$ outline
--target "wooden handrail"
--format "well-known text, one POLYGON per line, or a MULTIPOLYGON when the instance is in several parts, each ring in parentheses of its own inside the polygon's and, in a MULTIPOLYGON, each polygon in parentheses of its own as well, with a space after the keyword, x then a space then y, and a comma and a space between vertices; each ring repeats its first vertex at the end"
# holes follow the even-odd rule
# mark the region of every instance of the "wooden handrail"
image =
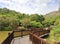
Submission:
POLYGON ((49 43, 48 42, 43 40, 43 39, 32 33, 29 33, 31 38, 29 39, 33 42, 31 43, 38 44, 51 44, 49 43))
POLYGON ((30 29, 31 31, 29 33, 30 37, 30 41, 31 40, 33 44, 51 44, 39 37, 40 36, 44 34, 49 33, 50 33, 50 29, 47 30, 38 28, 32 28, 30 29))
POLYGON ((12 40, 14 37, 13 33, 15 32, 13 32, 9 34, 8 37, 0 44, 10 44, 12 40))

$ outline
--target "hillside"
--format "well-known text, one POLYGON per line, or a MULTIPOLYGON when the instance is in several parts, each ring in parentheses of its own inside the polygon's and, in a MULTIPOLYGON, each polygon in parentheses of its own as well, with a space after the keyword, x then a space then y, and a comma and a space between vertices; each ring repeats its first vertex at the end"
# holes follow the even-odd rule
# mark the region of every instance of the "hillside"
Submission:
POLYGON ((46 21, 50 22, 54 22, 52 21, 57 22, 60 18, 60 10, 56 11, 54 11, 49 13, 44 16, 46 20, 46 21))
POLYGON ((59 15, 60 17, 60 8, 58 11, 54 11, 46 14, 45 16, 50 16, 48 17, 52 16, 50 17, 57 16, 59 15))
POLYGON ((5 8, 0 8, 0 31, 4 31, 5 30, 6 31, 7 30, 11 31, 12 29, 16 29, 14 30, 19 29, 25 28, 24 29, 30 26, 31 27, 41 28, 44 27, 42 23, 43 20, 44 22, 45 18, 44 19, 43 15, 35 14, 31 14, 31 15, 23 13, 17 12, 16 11, 5 8))
POLYGON ((60 10, 56 11, 54 11, 47 14, 45 16, 46 21, 50 23, 53 23, 53 25, 51 25, 51 29, 49 37, 47 40, 50 42, 51 42, 51 44, 55 41, 60 41, 60 10))

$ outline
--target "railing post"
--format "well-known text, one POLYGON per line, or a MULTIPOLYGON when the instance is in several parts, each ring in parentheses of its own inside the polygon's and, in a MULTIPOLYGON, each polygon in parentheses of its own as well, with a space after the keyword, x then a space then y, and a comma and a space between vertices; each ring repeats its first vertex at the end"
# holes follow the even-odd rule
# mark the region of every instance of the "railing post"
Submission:
POLYGON ((10 34, 11 33, 8 33, 8 37, 10 34))
POLYGON ((23 37, 23 30, 21 30, 21 37, 23 37))
POLYGON ((41 39, 41 44, 42 44, 42 40, 41 39))

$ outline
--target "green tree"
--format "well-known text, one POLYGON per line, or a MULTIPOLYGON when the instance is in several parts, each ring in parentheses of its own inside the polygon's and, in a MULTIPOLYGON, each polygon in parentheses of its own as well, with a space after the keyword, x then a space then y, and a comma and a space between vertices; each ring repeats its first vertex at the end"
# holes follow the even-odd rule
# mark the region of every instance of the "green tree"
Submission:
POLYGON ((22 25, 26 28, 30 25, 30 19, 29 18, 25 18, 21 20, 22 25))
POLYGON ((34 14, 33 13, 30 17, 31 20, 34 21, 42 23, 42 21, 46 20, 45 19, 42 15, 34 14))

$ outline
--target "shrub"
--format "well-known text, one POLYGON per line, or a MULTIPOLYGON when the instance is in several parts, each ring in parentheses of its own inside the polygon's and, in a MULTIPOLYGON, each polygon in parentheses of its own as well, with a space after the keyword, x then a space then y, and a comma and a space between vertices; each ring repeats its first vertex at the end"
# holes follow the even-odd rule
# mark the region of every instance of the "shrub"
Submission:
POLYGON ((43 27, 41 23, 40 22, 32 21, 31 20, 30 25, 31 27, 42 28, 43 27))

